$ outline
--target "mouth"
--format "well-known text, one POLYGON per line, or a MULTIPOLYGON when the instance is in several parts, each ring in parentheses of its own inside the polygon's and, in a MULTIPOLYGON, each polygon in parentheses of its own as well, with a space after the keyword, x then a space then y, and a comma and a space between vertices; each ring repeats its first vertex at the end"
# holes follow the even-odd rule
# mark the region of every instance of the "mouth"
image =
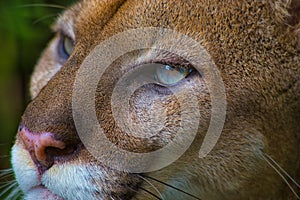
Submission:
POLYGON ((53 193, 43 185, 38 185, 40 186, 36 186, 32 188, 28 191, 26 195, 27 197, 31 196, 37 198, 35 199, 39 199, 56 200, 62 200, 64 199, 60 197, 53 193))

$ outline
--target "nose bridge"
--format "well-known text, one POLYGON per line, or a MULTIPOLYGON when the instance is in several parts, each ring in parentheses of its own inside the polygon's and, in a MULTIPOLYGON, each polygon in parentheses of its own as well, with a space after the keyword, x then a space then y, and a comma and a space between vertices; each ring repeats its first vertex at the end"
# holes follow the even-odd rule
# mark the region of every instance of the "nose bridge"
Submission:
MULTIPOLYGON (((72 138, 77 141, 79 141, 74 124, 72 113, 72 98, 73 84, 76 77, 76 73, 80 66, 80 64, 88 53, 95 45, 106 37, 106 35, 111 35, 111 32, 107 33, 103 30, 107 23, 112 19, 114 15, 126 0, 118 0, 105 2, 100 1, 98 2, 104 5, 91 8, 89 6, 83 6, 76 20, 81 22, 74 25, 78 35, 75 48, 71 56, 67 62, 53 77, 27 107, 22 118, 22 124, 30 131, 36 133, 49 132, 54 133, 56 139, 67 138, 72 138), (85 16, 94 12, 89 11, 89 9, 95 9, 100 8, 96 13, 102 13, 101 16, 85 16), (103 9, 111 6, 112 9, 103 9), (86 27, 90 27, 88 33, 86 27)), ((82 4, 86 5, 90 4, 82 4)))
POLYGON ((30 103, 26 109, 22 118, 22 123, 32 132, 38 133, 47 132, 55 133, 57 137, 64 137, 64 135, 72 133, 74 135, 76 135, 72 115, 72 94, 73 82, 75 78, 76 73, 74 68, 67 64, 47 83, 47 84, 40 92, 36 98, 30 103))

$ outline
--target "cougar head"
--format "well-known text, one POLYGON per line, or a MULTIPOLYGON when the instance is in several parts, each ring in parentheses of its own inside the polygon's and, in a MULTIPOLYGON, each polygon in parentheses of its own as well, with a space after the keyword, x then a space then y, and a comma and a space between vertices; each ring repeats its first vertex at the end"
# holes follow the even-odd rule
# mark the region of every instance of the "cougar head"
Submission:
POLYGON ((299 26, 300 0, 235 1, 133 0, 128 1, 82 0, 63 13, 53 27, 56 35, 42 55, 33 73, 30 89, 32 98, 23 115, 12 154, 13 170, 26 199, 294 199, 299 198, 299 175, 300 159, 299 155, 300 139, 300 75, 299 26), (97 126, 88 126, 91 121, 96 122, 97 126), (220 135, 215 127, 219 123, 220 135), (168 149, 167 145, 176 146, 168 149))

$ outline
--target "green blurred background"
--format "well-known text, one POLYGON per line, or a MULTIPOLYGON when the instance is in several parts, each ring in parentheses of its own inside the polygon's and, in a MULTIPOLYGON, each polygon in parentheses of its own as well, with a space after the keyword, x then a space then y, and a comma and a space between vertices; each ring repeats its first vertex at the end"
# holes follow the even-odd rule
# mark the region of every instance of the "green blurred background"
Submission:
POLYGON ((41 52, 46 46, 48 42, 53 35, 49 27, 55 20, 60 13, 63 12, 64 8, 56 8, 56 5, 64 7, 72 4, 75 0, 67 0, 63 1, 55 0, 38 0, 34 1, 24 0, 1 0, 0 3, 0 170, 10 168, 10 150, 13 144, 19 121, 27 103, 29 102, 29 95, 28 90, 30 75, 37 60, 41 52))

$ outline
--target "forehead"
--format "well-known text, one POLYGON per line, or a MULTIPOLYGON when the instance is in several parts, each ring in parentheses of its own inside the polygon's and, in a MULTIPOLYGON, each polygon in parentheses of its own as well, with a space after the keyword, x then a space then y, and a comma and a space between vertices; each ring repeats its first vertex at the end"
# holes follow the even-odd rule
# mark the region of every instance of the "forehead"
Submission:
POLYGON ((252 28, 254 24, 265 23, 272 19, 268 3, 264 1, 210 1, 200 0, 196 1, 174 0, 126 0, 90 0, 88 1, 81 1, 67 11, 59 19, 57 23, 61 29, 69 29, 74 28, 75 35, 82 36, 88 32, 95 36, 101 35, 100 32, 109 32, 112 34, 128 29, 144 27, 160 27, 178 30, 186 34, 193 35, 209 35, 213 32, 224 33, 235 32, 242 27, 243 29, 252 28))
POLYGON ((241 60, 247 67, 252 65, 247 58, 252 54, 257 54, 256 50, 277 39, 283 30, 282 26, 278 23, 282 17, 284 10, 271 1, 235 0, 230 1, 206 0, 140 0, 91 0, 79 2, 65 13, 58 21, 62 30, 69 29, 69 35, 73 35, 76 42, 76 47, 80 52, 80 56, 85 57, 88 51, 106 39, 121 32, 132 29, 147 27, 153 27, 166 28, 177 31, 188 36, 201 43, 211 55, 220 68, 233 68, 241 66, 241 60), (251 48, 254 46, 258 48, 251 48))

